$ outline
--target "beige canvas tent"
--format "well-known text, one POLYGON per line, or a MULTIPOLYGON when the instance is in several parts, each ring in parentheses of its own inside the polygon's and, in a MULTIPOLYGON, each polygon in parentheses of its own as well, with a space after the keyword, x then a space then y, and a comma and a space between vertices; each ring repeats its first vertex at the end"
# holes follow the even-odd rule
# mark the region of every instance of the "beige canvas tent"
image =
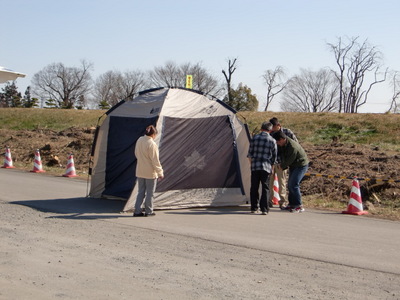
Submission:
POLYGON ((250 137, 247 128, 238 118, 235 111, 221 101, 206 96, 201 93, 181 88, 160 88, 142 92, 133 101, 122 101, 107 112, 106 117, 98 128, 92 153, 93 157, 93 166, 91 174, 91 185, 89 195, 97 198, 102 197, 128 200, 124 210, 129 210, 132 206, 136 195, 135 184, 135 175, 136 161, 134 150, 136 140, 143 135, 146 127, 151 124, 156 125, 159 132, 156 139, 160 150, 160 160, 164 169, 165 178, 157 184, 154 207, 158 209, 163 208, 168 209, 188 207, 221 206, 241 205, 247 202, 250 182, 250 167, 247 155, 250 137))

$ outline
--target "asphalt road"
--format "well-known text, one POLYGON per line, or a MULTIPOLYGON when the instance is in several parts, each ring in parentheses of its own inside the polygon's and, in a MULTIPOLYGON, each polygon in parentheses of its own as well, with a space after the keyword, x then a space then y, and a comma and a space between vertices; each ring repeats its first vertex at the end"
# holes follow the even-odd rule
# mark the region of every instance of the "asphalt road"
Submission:
MULTIPOLYGON (((112 225, 150 230, 159 233, 171 234, 179 238, 189 238, 194 241, 207 243, 212 242, 224 247, 238 247, 244 251, 260 251, 269 255, 277 255, 307 262, 322 264, 327 268, 344 267, 357 272, 362 276, 372 273, 383 282, 392 281, 394 291, 386 291, 381 299, 399 299, 400 267, 400 223, 363 216, 356 216, 324 211, 306 209, 304 213, 296 214, 281 211, 277 208, 273 208, 268 216, 249 214, 249 207, 211 208, 156 211, 157 216, 150 218, 134 218, 120 212, 125 204, 119 201, 86 198, 87 182, 79 179, 50 176, 46 174, 36 174, 18 170, 0 169, 1 196, 0 201, 28 207, 58 215, 67 215, 74 219, 87 220, 101 220, 112 225)), ((288 273, 288 281, 293 280, 288 273)), ((313 296, 321 299, 317 294, 313 296)))

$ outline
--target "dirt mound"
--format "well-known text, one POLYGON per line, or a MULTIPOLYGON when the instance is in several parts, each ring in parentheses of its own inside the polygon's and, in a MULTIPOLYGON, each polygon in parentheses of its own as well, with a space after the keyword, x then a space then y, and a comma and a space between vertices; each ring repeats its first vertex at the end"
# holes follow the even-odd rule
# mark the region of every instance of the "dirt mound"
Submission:
MULTIPOLYGON (((391 153, 378 148, 359 145, 347 145, 334 143, 327 145, 319 145, 303 144, 311 162, 308 172, 314 174, 331 175, 331 178, 320 176, 310 176, 305 178, 302 184, 302 191, 304 195, 317 195, 329 200, 348 201, 351 187, 351 179, 345 179, 337 177, 359 177, 363 201, 368 201, 381 204, 389 203, 395 207, 400 207, 400 198, 399 193, 400 183, 379 181, 375 179, 385 179, 400 180, 400 155, 396 153, 391 153)), ((87 174, 89 167, 90 154, 95 128, 80 128, 72 127, 62 131, 43 129, 17 131, 7 130, 0 130, 0 142, 4 150, 7 145, 11 148, 12 156, 15 165, 21 168, 32 169, 35 149, 40 149, 43 166, 58 168, 60 174, 64 173, 69 153, 73 153, 75 166, 78 175, 87 174)))
POLYGON ((72 127, 59 132, 47 129, 25 130, 18 131, 6 130, 0 130, 0 142, 3 147, 9 146, 11 150, 14 165, 24 168, 28 168, 33 166, 34 154, 35 150, 39 149, 43 166, 52 167, 59 167, 61 172, 67 163, 69 154, 73 154, 76 171, 82 173, 88 173, 90 154, 95 128, 78 128, 72 127))
POLYGON ((371 148, 367 146, 355 145, 332 144, 330 145, 304 145, 311 162, 308 173, 317 174, 330 175, 334 178, 313 176, 305 178, 302 187, 304 195, 322 194, 332 200, 347 201, 350 193, 351 185, 351 179, 342 179, 347 178, 359 177, 360 187, 363 201, 399 201, 399 193, 400 183, 386 181, 386 179, 395 180, 400 180, 400 155, 383 151, 377 147, 371 148))

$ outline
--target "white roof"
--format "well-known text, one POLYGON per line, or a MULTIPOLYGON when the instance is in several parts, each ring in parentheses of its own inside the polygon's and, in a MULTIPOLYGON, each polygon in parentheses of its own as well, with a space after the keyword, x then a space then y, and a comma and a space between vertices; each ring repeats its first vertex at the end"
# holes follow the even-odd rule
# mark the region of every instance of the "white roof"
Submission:
POLYGON ((7 68, 0 66, 0 83, 4 83, 10 80, 15 80, 19 77, 25 77, 26 75, 22 73, 18 72, 16 72, 7 68))

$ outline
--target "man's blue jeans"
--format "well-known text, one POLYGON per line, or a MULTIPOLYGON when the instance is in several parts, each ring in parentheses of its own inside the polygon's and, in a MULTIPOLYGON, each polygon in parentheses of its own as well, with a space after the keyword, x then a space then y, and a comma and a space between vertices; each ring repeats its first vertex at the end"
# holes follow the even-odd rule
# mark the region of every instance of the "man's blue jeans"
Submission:
POLYGON ((289 205, 292 208, 296 208, 300 206, 302 206, 301 194, 300 189, 300 183, 308 169, 308 165, 307 165, 303 167, 291 167, 289 168, 288 189, 289 193, 288 197, 289 205))

